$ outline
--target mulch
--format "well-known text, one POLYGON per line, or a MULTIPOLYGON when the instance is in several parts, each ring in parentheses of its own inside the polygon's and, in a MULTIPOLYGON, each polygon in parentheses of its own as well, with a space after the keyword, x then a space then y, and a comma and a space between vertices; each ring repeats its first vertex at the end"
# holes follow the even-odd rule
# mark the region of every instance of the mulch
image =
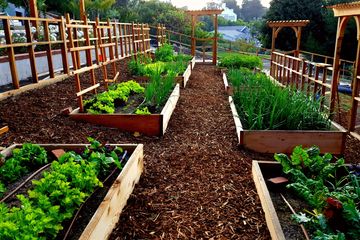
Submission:
MULTIPOLYGON (((2 101, 0 107, 0 118, 9 125, 10 131, 0 137, 0 146, 8 146, 15 142, 52 143, 86 143, 88 135, 102 141, 112 143, 144 143, 145 171, 129 200, 110 239, 270 239, 263 213, 251 176, 251 159, 271 159, 270 155, 262 155, 241 149, 237 145, 235 128, 220 74, 214 66, 196 66, 186 89, 181 89, 181 97, 170 121, 166 134, 162 137, 135 136, 130 133, 124 133, 117 130, 74 121, 60 114, 61 110, 70 106, 77 107, 74 79, 70 78, 61 82, 2 101)), ((127 80, 131 79, 123 61, 117 64, 123 70, 120 79, 127 80)), ((355 154, 360 151, 353 148, 356 142, 346 147, 354 150, 348 157, 353 161, 358 161, 355 154)), ((90 82, 88 74, 84 74, 81 79, 85 86, 90 82)), ((102 73, 96 70, 96 75, 100 78, 102 73)))

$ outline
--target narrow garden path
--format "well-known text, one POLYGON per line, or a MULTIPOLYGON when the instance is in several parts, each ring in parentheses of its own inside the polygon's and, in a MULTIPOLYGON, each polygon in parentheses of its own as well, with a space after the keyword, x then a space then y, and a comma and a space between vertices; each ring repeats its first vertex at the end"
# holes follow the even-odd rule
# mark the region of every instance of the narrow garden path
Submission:
POLYGON ((141 180, 121 217, 120 223, 110 239, 265 239, 269 238, 262 211, 251 176, 251 159, 243 154, 238 148, 234 125, 227 97, 224 93, 222 79, 216 68, 212 66, 196 66, 186 89, 182 90, 180 100, 172 118, 167 132, 163 139, 146 145, 145 150, 146 171, 141 180))
MULTIPOLYGON (((74 121, 59 114, 61 109, 69 106, 76 107, 74 80, 70 79, 41 89, 28 92, 0 103, 0 118, 9 124, 10 132, 0 138, 0 146, 7 146, 14 142, 55 143, 85 143, 88 135, 110 143, 144 143, 145 171, 142 176, 121 216, 120 220, 110 239, 270 239, 262 211, 251 176, 251 160, 250 153, 238 149, 234 125, 227 97, 223 90, 223 85, 221 76, 214 66, 196 66, 186 89, 181 89, 181 96, 171 120, 166 134, 162 137, 135 137, 129 133, 122 133, 117 130, 74 121)), ((85 73, 82 80, 89 81, 85 73)))

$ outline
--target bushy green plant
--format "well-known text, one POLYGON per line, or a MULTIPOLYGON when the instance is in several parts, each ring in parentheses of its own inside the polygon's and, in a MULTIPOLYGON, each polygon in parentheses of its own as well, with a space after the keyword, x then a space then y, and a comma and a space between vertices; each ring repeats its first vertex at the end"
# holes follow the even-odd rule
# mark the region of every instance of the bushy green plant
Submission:
POLYGON ((117 155, 123 151, 119 148, 115 148, 111 150, 94 139, 89 138, 91 145, 84 150, 80 155, 74 152, 68 152, 61 156, 59 160, 52 163, 49 171, 43 172, 43 176, 38 180, 34 180, 32 188, 27 192, 27 196, 21 195, 16 196, 20 202, 20 207, 8 207, 4 204, 0 202, 0 239, 55 239, 59 232, 63 228, 61 224, 66 220, 71 219, 76 210, 97 187, 103 187, 97 176, 102 174, 108 170, 110 164, 122 168, 117 155))
POLYGON ((230 70, 228 76, 229 81, 233 84, 234 92, 234 102, 238 111, 241 120, 245 128, 251 130, 326 130, 330 129, 331 123, 320 110, 320 102, 314 100, 301 91, 296 91, 289 88, 282 88, 273 84, 273 82, 266 76, 262 74, 251 74, 243 70, 230 70))
POLYGON ((155 54, 155 60, 157 61, 168 62, 173 61, 174 57, 174 51, 172 45, 168 44, 163 44, 162 46, 156 49, 155 54))
POLYGON ((125 82, 121 83, 110 86, 109 91, 98 94, 93 98, 84 101, 84 108, 86 112, 94 114, 108 113, 111 114, 115 112, 115 108, 120 105, 127 102, 130 95, 135 94, 140 94, 144 93, 144 88, 140 86, 137 82, 132 80, 125 82))
POLYGON ((189 63, 192 59, 193 57, 191 55, 183 54, 177 54, 179 55, 175 55, 173 60, 176 62, 185 62, 189 63))
POLYGON ((321 157, 319 148, 315 147, 304 149, 298 145, 294 150, 290 158, 283 154, 275 154, 275 159, 283 166, 283 172, 287 174, 291 182, 287 187, 308 203, 313 208, 312 212, 305 209, 306 213, 299 212, 292 217, 299 223, 305 224, 312 233, 314 239, 358 239, 360 235, 360 213, 359 209, 360 199, 360 178, 357 172, 350 172, 339 179, 336 175, 340 169, 344 170, 348 168, 344 164, 344 159, 340 159, 332 164, 331 162, 332 158, 331 154, 326 154, 321 157))
POLYGON ((149 107, 142 107, 144 108, 140 108, 136 109, 135 114, 142 115, 150 115, 151 113, 148 108, 149 107))
POLYGON ((160 75, 164 73, 165 72, 167 68, 167 64, 161 61, 156 61, 158 62, 147 64, 144 68, 144 72, 146 76, 156 75, 160 75))
POLYGON ((220 56, 219 57, 219 65, 220 67, 233 68, 240 68, 242 67, 252 69, 257 68, 255 67, 262 69, 262 62, 260 58, 256 56, 247 55, 235 53, 227 53, 220 56))
POLYGON ((26 143, 20 148, 15 148, 12 152, 12 156, 4 162, 4 163, 0 168, 0 195, 2 195, 6 190, 5 184, 11 183, 15 181, 25 174, 32 170, 44 165, 47 163, 47 154, 45 149, 36 144, 26 143))

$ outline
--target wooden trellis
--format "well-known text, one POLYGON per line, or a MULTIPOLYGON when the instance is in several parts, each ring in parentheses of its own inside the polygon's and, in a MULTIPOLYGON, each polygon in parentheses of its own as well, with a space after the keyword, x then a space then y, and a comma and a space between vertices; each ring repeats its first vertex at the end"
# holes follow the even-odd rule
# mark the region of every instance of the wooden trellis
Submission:
MULTIPOLYGON (((333 85, 334 87, 331 92, 331 95, 337 96, 338 86, 339 81, 340 61, 341 48, 347 24, 351 18, 354 18, 356 23, 357 29, 357 36, 358 46, 356 52, 356 58, 354 72, 353 76, 352 93, 352 104, 350 116, 349 127, 351 134, 360 140, 360 135, 354 132, 355 128, 360 126, 356 126, 357 122, 357 110, 359 105, 360 99, 359 91, 360 91, 360 29, 360 1, 356 1, 358 2, 339 4, 327 7, 332 9, 335 17, 338 17, 338 25, 336 39, 336 43, 334 55, 333 72, 332 80, 334 84, 333 85)), ((336 103, 336 100, 332 100, 330 107, 330 111, 334 111, 336 103)))
POLYGON ((321 110, 325 109, 324 108, 324 102, 326 95, 326 89, 332 89, 333 86, 327 82, 327 70, 332 65, 321 63, 315 63, 307 60, 276 52, 272 52, 271 60, 271 70, 270 75, 276 80, 280 83, 285 86, 290 86, 303 91, 310 95, 315 99, 320 98, 321 100, 321 110))
POLYGON ((275 45, 278 34, 283 28, 289 28, 293 29, 296 35, 297 41, 296 49, 295 52, 295 56, 298 57, 300 49, 301 39, 302 28, 309 24, 311 22, 308 20, 289 20, 285 21, 269 21, 268 20, 267 25, 272 28, 272 46, 271 48, 273 52, 275 49, 275 45))
POLYGON ((217 48, 218 36, 217 38, 218 32, 218 15, 222 13, 224 11, 221 9, 217 9, 213 10, 196 10, 186 11, 187 14, 191 16, 192 21, 192 25, 191 46, 191 52, 192 56, 195 56, 196 48, 196 41, 211 41, 213 42, 212 47, 212 51, 213 55, 212 58, 212 62, 215 66, 217 62, 217 48), (195 28, 196 22, 198 17, 202 16, 206 16, 207 15, 212 16, 214 21, 214 36, 211 38, 204 39, 195 37, 195 28))

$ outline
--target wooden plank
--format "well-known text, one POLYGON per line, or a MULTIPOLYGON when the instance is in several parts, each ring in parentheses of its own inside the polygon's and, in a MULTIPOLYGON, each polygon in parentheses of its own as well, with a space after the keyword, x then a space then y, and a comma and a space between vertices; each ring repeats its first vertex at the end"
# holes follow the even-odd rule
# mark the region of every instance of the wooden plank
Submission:
POLYGON ((230 89, 227 77, 225 71, 223 74, 223 80, 226 93, 230 94, 229 93, 229 89, 230 89))
MULTIPOLYGON (((32 81, 33 83, 37 83, 39 80, 36 67, 36 60, 34 48, 31 46, 29 46, 28 49, 30 64, 32 75, 32 81)), ((32 43, 33 42, 31 30, 30 23, 29 21, 25 21, 25 28, 27 41, 28 43, 32 43)))
POLYGON ((145 115, 127 114, 96 114, 98 115, 84 113, 80 113, 78 107, 70 114, 70 118, 76 120, 85 121, 93 124, 100 125, 113 128, 117 128, 124 131, 133 132, 139 132, 149 136, 162 136, 162 115, 158 114, 145 115))
POLYGON ((172 113, 173 113, 177 103, 180 96, 180 88, 179 84, 176 84, 176 85, 168 100, 163 109, 161 112, 162 118, 162 134, 165 134, 166 130, 170 120, 172 113))
MULTIPOLYGON (((196 62, 196 58, 194 56, 191 61, 192 69, 195 67, 196 62)), ((190 45, 189 44, 189 46, 190 46, 190 45)))
POLYGON ((72 74, 75 75, 83 73, 89 71, 93 69, 95 69, 99 67, 100 67, 100 65, 94 64, 91 66, 85 67, 72 71, 72 74))
POLYGON ((10 97, 17 96, 27 91, 33 90, 36 89, 40 89, 46 86, 62 81, 68 78, 68 75, 66 74, 62 74, 64 75, 59 75, 52 79, 51 79, 44 81, 40 81, 39 83, 35 83, 27 85, 24 86, 19 89, 12 90, 4 92, 5 93, 0 93, 0 101, 4 100, 10 97))
POLYGON ((89 29, 93 28, 92 25, 78 24, 66 24, 66 28, 73 28, 77 29, 75 28, 89 29))
POLYGON ((48 68, 50 76, 50 78, 54 78, 55 77, 54 70, 53 62, 52 57, 52 50, 50 40, 50 36, 48 22, 44 22, 44 26, 43 24, 44 30, 44 37, 46 42, 47 40, 48 44, 44 47, 46 47, 47 60, 48 64, 48 68))
POLYGON ((229 101, 233 117, 236 129, 236 133, 238 138, 238 141, 241 145, 243 142, 243 137, 242 135, 243 127, 242 125, 238 114, 232 97, 230 95, 229 97, 229 101))
POLYGON ((62 59, 63 70, 65 74, 68 74, 69 72, 68 56, 67 53, 68 52, 66 40, 66 39, 65 20, 63 16, 61 18, 61 23, 60 21, 58 25, 59 27, 59 31, 60 37, 62 41, 61 47, 62 59))
POLYGON ((191 64, 189 64, 187 68, 183 74, 183 87, 185 88, 187 84, 188 80, 189 81, 191 74, 191 64))
POLYGON ((314 145, 318 146, 322 153, 343 154, 344 151, 343 142, 346 137, 346 132, 334 131, 300 131, 294 130, 290 131, 284 130, 244 130, 243 133, 244 138, 242 144, 247 148, 258 152, 265 153, 275 153, 279 152, 284 153, 292 153, 294 147, 299 145, 303 145, 303 147, 310 147, 314 145))
MULTIPOLYGON (((10 68, 11 72, 12 80, 13 87, 16 89, 19 89, 20 87, 19 81, 16 64, 14 49, 13 47, 8 47, 10 48, 7 48, 8 55, 10 68)), ((8 19, 3 19, 3 24, 5 35, 6 44, 11 45, 12 45, 12 36, 10 28, 10 24, 8 19)))
POLYGON ((69 49, 71 52, 82 51, 86 50, 93 49, 96 47, 92 45, 93 46, 86 46, 78 47, 74 47, 69 49))
POLYGON ((9 131, 9 130, 8 126, 4 126, 0 128, 0 136, 5 133, 9 131))
POLYGON ((252 164, 252 174, 256 189, 264 212, 267 225, 272 239, 275 240, 285 240, 285 236, 282 229, 274 206, 271 199, 270 194, 267 188, 265 180, 263 176, 259 165, 257 161, 253 161, 252 164))
POLYGON ((138 183, 141 175, 144 170, 143 153, 143 145, 139 144, 135 149, 130 158, 113 184, 87 226, 80 237, 79 240, 90 240, 107 239, 115 227, 119 219, 121 213, 136 184, 138 183))
POLYGON ((100 87, 100 83, 97 83, 97 84, 83 90, 77 93, 76 94, 77 97, 81 96, 89 92, 94 90, 99 87, 100 87))

